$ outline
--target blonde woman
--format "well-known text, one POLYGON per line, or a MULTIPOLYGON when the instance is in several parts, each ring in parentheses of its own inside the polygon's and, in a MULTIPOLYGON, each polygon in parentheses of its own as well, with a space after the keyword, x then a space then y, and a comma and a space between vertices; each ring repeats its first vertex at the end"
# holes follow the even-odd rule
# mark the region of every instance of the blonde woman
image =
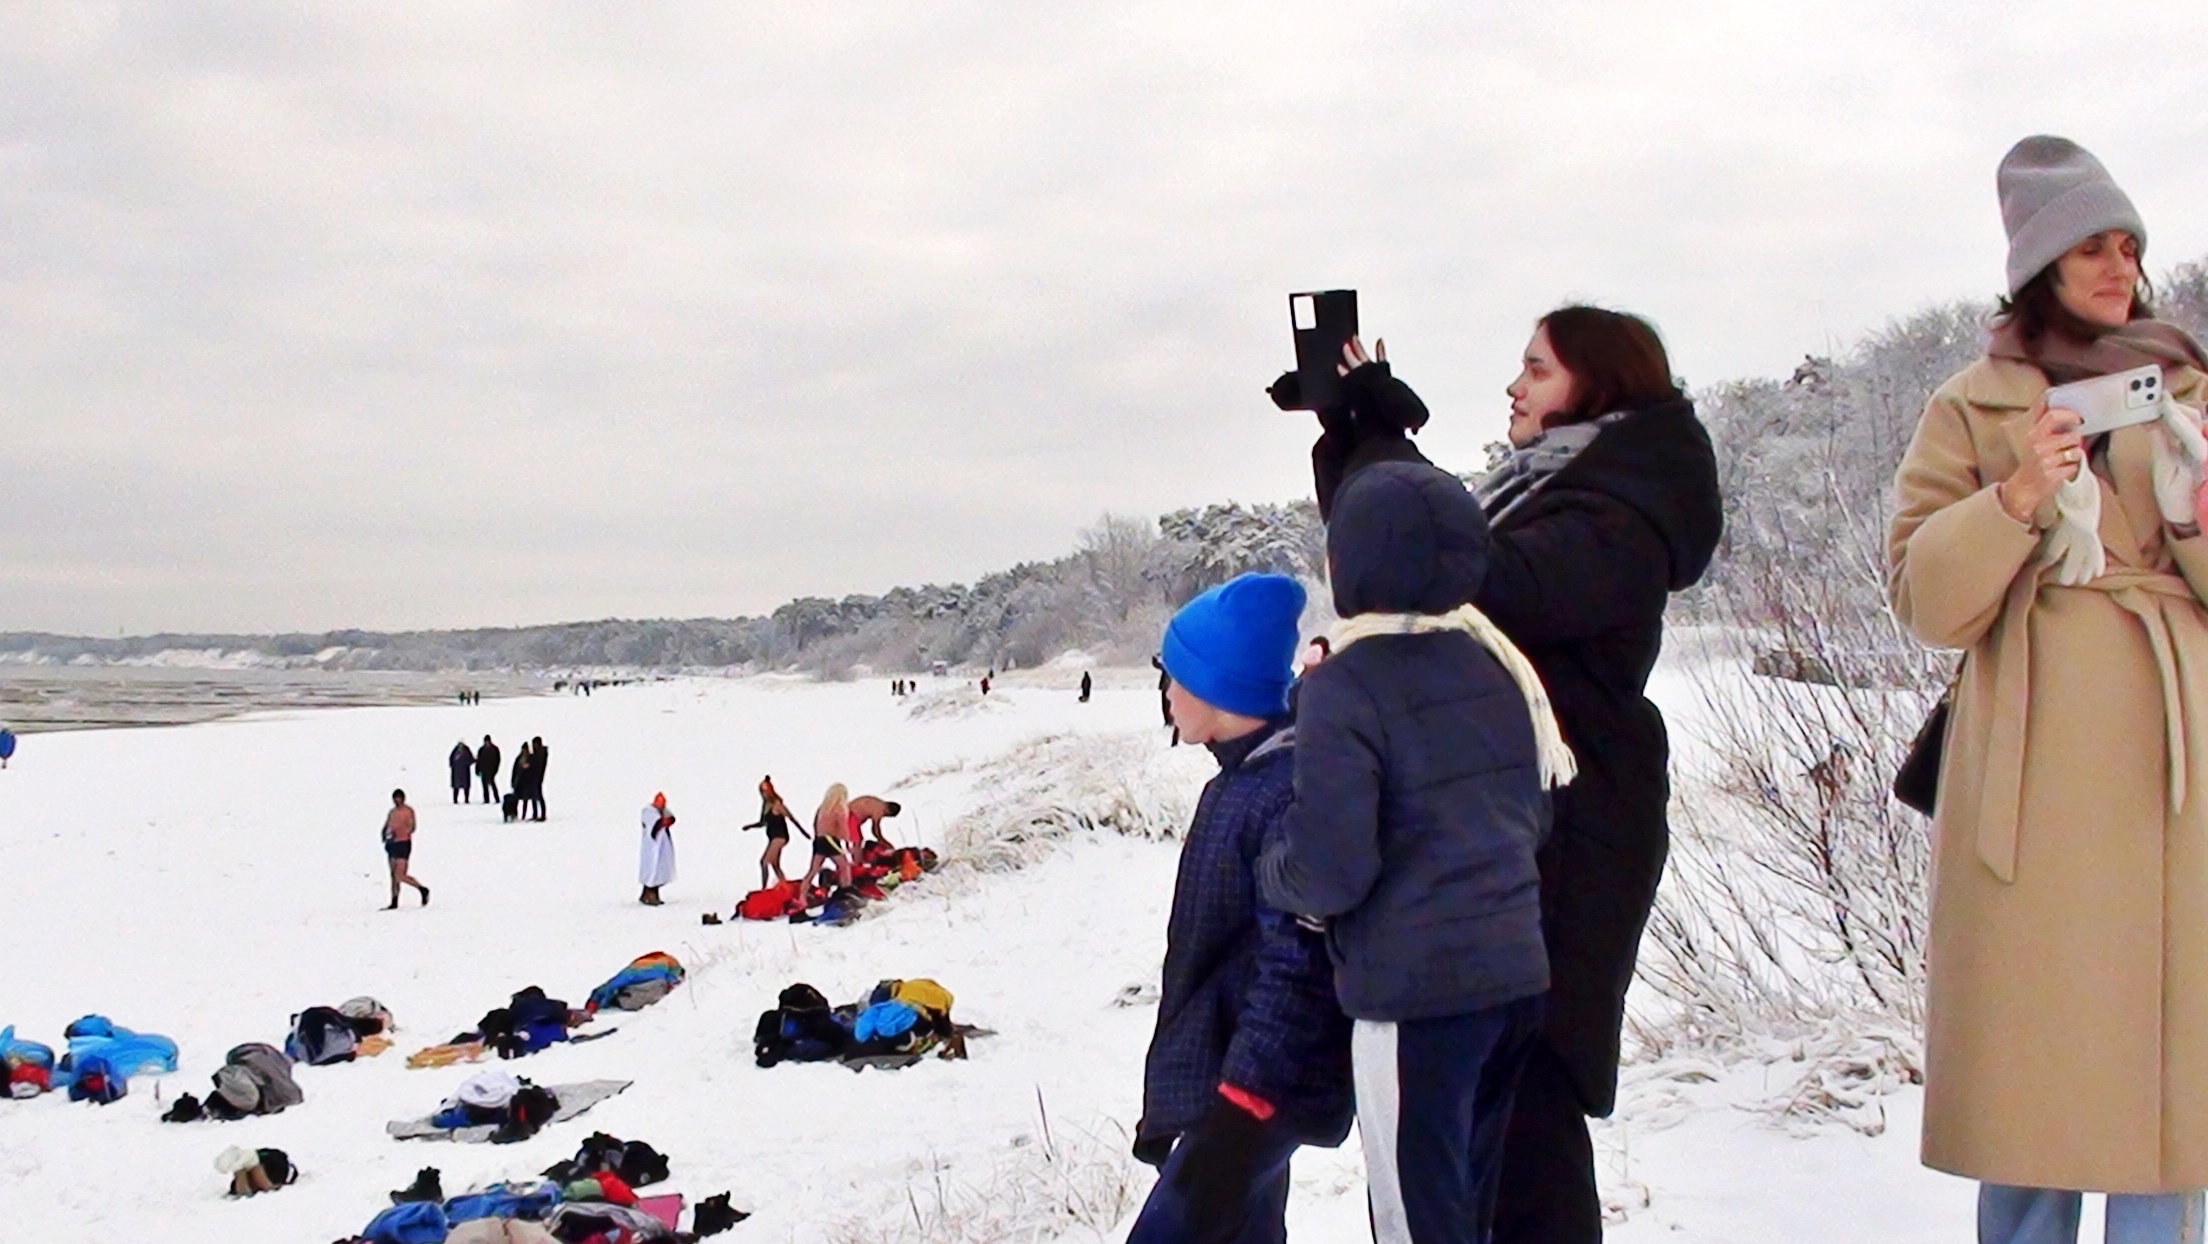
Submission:
POLYGON ((1927 994, 1925 1164, 1979 1181, 1978 1239, 1986 1244, 2069 1244, 2077 1238, 2084 1191, 2106 1192, 2109 1244, 2199 1244, 2208 1171, 2208 678, 2208 545, 2199 528, 2203 449, 2198 414, 2208 383, 2200 349, 2182 330, 2152 318, 2140 264, 2146 230, 2135 208, 2094 157, 2064 138, 2025 138, 2002 160, 1997 181, 2010 244, 2005 299, 1985 356, 1934 392, 1898 473, 1889 588, 1896 615, 1926 644, 1965 650, 1938 777, 1927 994), (2080 414, 2048 402, 2049 387, 2147 366, 2160 367, 2164 397, 2153 421, 2082 436, 2080 414))
POLYGON ((828 788, 813 820, 812 858, 800 894, 809 894, 817 876, 832 863, 839 888, 850 884, 849 860, 841 845, 848 832, 849 798, 845 784, 837 783, 828 788))

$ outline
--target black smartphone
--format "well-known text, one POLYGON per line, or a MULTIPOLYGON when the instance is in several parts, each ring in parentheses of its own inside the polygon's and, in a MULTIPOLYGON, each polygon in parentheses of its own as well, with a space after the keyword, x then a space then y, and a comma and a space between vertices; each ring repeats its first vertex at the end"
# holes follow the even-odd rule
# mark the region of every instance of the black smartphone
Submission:
POLYGON ((1353 289, 1290 293, 1291 319, 1299 384, 1305 409, 1318 410, 1339 404, 1341 393, 1339 369, 1344 360, 1343 348, 1358 332, 1357 292, 1353 289))

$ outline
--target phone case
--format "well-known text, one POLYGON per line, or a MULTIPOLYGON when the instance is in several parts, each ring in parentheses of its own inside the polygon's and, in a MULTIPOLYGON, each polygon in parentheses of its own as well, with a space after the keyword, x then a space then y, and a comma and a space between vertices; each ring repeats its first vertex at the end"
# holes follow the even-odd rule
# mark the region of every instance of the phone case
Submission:
POLYGON ((1358 332, 1357 294, 1355 290, 1333 290, 1296 293, 1289 295, 1299 384, 1304 406, 1315 411, 1339 404, 1341 395, 1339 368, 1343 361, 1343 348, 1358 332))
POLYGON ((2048 408, 2074 411, 2082 417, 2081 435, 2098 435, 2123 427, 2154 421, 2160 417, 2163 392, 2161 368, 2151 365, 2054 387, 2045 394, 2048 408))

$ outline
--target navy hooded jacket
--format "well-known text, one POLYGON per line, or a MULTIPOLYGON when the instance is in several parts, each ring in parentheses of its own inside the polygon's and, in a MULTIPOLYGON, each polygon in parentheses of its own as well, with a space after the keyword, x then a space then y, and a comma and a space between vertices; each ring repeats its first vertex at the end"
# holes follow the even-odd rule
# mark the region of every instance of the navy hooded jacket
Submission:
POLYGON ((1171 1139, 1192 1129, 1217 1100, 1222 1081, 1272 1103, 1287 1133, 1306 1144, 1338 1145, 1346 1136, 1353 1113, 1348 1020, 1336 1002, 1322 938, 1258 899, 1255 867, 1262 848, 1277 832, 1292 797, 1294 729, 1271 725, 1242 739, 1211 746, 1223 770, 1206 785, 1183 846, 1170 915, 1159 1014, 1145 1065, 1143 1116, 1137 1128, 1137 1144, 1171 1139))
MULTIPOLYGON (((1306 675, 1299 697, 1294 806, 1259 868, 1262 895, 1271 906, 1331 920, 1327 938, 1342 1008, 1358 1019, 1401 1021, 1469 1014, 1541 993, 1548 987, 1535 856, 1549 819, 1527 701, 1500 662, 1467 633, 1447 632, 1363 638, 1306 675)), ((1456 478, 1427 464, 1383 461, 1356 471, 1338 492, 1327 538, 1337 612, 1345 618, 1367 613, 1444 614, 1473 600, 1485 573, 1490 533, 1477 502, 1456 478)))

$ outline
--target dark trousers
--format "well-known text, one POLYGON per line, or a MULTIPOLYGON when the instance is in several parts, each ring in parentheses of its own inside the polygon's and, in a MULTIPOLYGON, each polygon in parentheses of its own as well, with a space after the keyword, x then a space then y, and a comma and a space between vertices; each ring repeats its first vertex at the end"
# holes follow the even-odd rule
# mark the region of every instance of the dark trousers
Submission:
POLYGON ((1545 1040, 1537 1043, 1520 1078, 1504 1140, 1501 1182, 1494 1224, 1494 1244, 1598 1244, 1602 1237, 1602 1213, 1587 1117, 1563 1062, 1545 1040))
POLYGON ((500 802, 501 797, 498 788, 497 780, 493 775, 481 775, 481 783, 484 803, 490 804, 500 802))
POLYGON ((1284 1244, 1290 1160, 1298 1144, 1279 1136, 1280 1128, 1266 1129, 1262 1148, 1250 1167, 1255 1173, 1247 1192, 1245 1221, 1240 1234, 1225 1238, 1214 1233, 1201 1234, 1192 1210, 1182 1158, 1191 1151, 1186 1143, 1176 1146, 1126 1240, 1126 1244, 1195 1244, 1199 1241, 1239 1244, 1284 1244))
POLYGON ((467 775, 455 775, 451 783, 452 789, 453 802, 468 802, 470 797, 472 784, 467 775))
POLYGON ((1358 1020, 1353 1033, 1353 1057, 1358 1119, 1365 1156, 1375 1244, 1487 1244, 1500 1181, 1503 1140, 1517 1080, 1540 1031, 1545 998, 1536 996, 1465 1015, 1393 1023, 1358 1020))

